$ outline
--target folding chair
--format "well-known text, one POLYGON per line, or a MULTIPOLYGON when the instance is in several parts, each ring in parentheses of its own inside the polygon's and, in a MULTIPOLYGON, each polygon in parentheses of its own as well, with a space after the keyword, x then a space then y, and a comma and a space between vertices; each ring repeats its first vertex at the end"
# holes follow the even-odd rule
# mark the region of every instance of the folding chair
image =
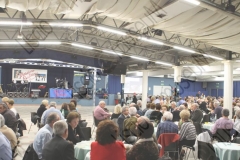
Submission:
POLYGON ((91 138, 91 127, 81 127, 81 129, 83 133, 85 138, 84 139, 84 140, 89 141, 91 138))
POLYGON ((29 134, 32 124, 37 124, 37 126, 40 130, 40 118, 37 114, 36 112, 31 112, 31 122, 32 122, 28 131, 28 135, 29 134))
MULTIPOLYGON (((164 152, 166 152, 170 153, 168 152, 172 153, 170 152, 174 153, 174 159, 175 157, 175 153, 177 153, 177 157, 179 157, 179 148, 178 150, 179 145, 179 141, 175 141, 177 142, 172 142, 170 145, 165 147, 164 152)), ((169 158, 169 153, 168 156, 169 158)))
POLYGON ((210 114, 207 114, 203 116, 203 118, 202 123, 209 122, 210 122, 210 114))
POLYGON ((227 142, 231 141, 231 138, 230 129, 217 129, 216 133, 213 135, 213 138, 217 140, 219 142, 227 142))
POLYGON ((95 127, 97 127, 100 121, 96 119, 94 115, 94 112, 93 112, 93 125, 92 125, 93 130, 92 130, 92 135, 95 129, 95 127), (94 127, 94 128, 93 128, 94 127))
POLYGON ((201 142, 203 141, 198 141, 198 159, 207 160, 216 160, 217 158, 215 152, 215 151, 212 144, 211 143, 201 142))

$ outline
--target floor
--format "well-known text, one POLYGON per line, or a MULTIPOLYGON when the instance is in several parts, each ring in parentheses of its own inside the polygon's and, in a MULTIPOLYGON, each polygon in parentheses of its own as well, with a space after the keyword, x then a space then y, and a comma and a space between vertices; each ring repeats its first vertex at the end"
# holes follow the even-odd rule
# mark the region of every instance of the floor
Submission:
MULTIPOLYGON (((16 103, 15 107, 20 115, 21 118, 25 121, 27 128, 28 129, 24 131, 23 136, 19 138, 20 142, 18 149, 18 156, 14 159, 17 160, 22 160, 22 159, 24 155, 25 151, 29 145, 30 144, 32 143, 36 134, 38 130, 37 126, 33 124, 32 126, 31 125, 30 112, 36 112, 39 106, 40 105, 17 105, 16 103), (29 134, 28 133, 30 126, 31 126, 31 128, 29 134)), ((86 126, 92 127, 93 122, 92 115, 93 107, 85 107, 78 105, 77 109, 81 114, 82 119, 85 119, 88 123, 88 125, 86 126)), ((112 112, 113 112, 114 106, 107 106, 108 109, 112 112)), ((94 139, 95 135, 95 133, 94 131, 92 138, 94 139)), ((60 109, 61 106, 56 107, 60 109)))

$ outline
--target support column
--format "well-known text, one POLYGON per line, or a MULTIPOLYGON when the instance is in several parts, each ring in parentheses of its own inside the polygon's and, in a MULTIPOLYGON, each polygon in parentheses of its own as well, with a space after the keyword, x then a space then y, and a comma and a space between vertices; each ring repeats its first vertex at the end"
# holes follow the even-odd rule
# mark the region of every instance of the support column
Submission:
POLYGON ((125 79, 126 75, 121 75, 121 106, 123 107, 125 101, 124 94, 124 89, 125 79))
POLYGON ((224 66, 224 93, 223 97, 224 105, 223 104, 224 108, 225 108, 229 109, 229 113, 230 113, 229 117, 231 120, 232 116, 232 107, 233 91, 233 65, 232 61, 228 60, 224 61, 223 60, 224 66))
POLYGON ((177 101, 177 97, 181 96, 179 94, 179 83, 181 82, 182 72, 182 67, 180 66, 175 66, 173 67, 174 69, 174 80, 175 84, 174 95, 173 94, 174 98, 174 101, 177 101))
POLYGON ((147 70, 145 70, 141 73, 143 73, 142 84, 142 108, 145 108, 147 103, 148 89, 148 75, 149 71, 147 70))
POLYGON ((97 69, 94 69, 94 73, 92 74, 94 74, 93 79, 93 106, 95 109, 96 103, 96 87, 97 73, 97 69))

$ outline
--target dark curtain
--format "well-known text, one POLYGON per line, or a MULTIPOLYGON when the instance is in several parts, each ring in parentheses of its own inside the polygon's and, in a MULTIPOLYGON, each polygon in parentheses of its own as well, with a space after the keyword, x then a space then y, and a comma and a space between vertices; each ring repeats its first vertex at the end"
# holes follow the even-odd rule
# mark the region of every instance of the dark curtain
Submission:
POLYGON ((233 96, 235 97, 239 97, 240 96, 240 92, 239 88, 240 86, 240 82, 236 81, 234 81, 233 84, 233 96))
POLYGON ((119 91, 121 94, 121 77, 119 76, 109 75, 108 78, 109 76, 108 81, 108 86, 107 84, 108 88, 108 94, 117 94, 119 91))

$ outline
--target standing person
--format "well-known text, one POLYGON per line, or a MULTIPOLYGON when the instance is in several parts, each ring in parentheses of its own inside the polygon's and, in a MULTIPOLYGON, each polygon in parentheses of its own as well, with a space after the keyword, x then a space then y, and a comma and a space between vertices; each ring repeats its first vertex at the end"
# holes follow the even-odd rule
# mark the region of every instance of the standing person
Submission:
POLYGON ((53 138, 45 144, 42 154, 43 160, 74 160, 74 145, 70 142, 65 140, 68 136, 68 126, 65 120, 59 120, 53 124, 53 132, 55 136, 54 138, 53 138))
POLYGON ((103 120, 109 118, 111 117, 109 116, 113 115, 109 113, 105 111, 104 110, 105 106, 105 102, 104 101, 100 101, 98 106, 94 109, 94 117, 98 120, 103 120))
POLYGON ((42 152, 44 147, 46 143, 52 139, 53 131, 53 124, 60 119, 59 115, 55 113, 51 113, 47 118, 47 120, 45 126, 40 129, 35 137, 33 144, 33 148, 36 153, 35 158, 41 160, 42 158, 42 152))
POLYGON ((200 98, 201 96, 201 92, 199 90, 198 93, 197 92, 196 97, 200 98))
POLYGON ((136 104, 137 104, 137 99, 135 94, 134 94, 132 102, 136 104))

